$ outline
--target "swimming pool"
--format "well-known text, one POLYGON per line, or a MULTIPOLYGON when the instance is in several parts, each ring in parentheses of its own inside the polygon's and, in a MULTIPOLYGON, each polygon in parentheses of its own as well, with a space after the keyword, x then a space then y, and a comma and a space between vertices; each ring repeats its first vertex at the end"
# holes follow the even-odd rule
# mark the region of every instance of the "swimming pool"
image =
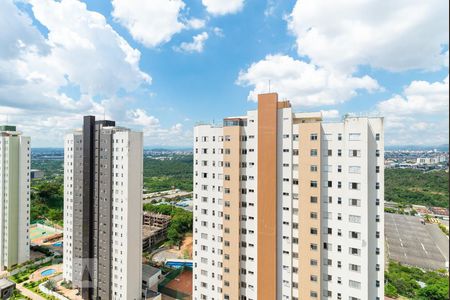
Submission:
POLYGON ((59 242, 57 242, 53 244, 53 246, 58 247, 62 247, 63 246, 63 242, 61 241, 59 242))
POLYGON ((43 271, 42 270, 41 275, 44 277, 50 276, 54 274, 55 274, 56 270, 54 269, 48 269, 43 271))

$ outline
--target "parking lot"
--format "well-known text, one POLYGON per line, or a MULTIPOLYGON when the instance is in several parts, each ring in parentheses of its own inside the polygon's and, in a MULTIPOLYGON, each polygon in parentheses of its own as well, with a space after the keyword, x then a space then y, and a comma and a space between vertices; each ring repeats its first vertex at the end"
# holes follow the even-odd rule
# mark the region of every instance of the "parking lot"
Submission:
POLYGON ((389 258, 402 263, 427 269, 441 269, 445 268, 449 250, 447 237, 441 232, 435 230, 439 230, 436 224, 429 224, 425 225, 421 224, 419 217, 408 216, 404 215, 385 213, 385 233, 387 244, 386 250, 389 258))

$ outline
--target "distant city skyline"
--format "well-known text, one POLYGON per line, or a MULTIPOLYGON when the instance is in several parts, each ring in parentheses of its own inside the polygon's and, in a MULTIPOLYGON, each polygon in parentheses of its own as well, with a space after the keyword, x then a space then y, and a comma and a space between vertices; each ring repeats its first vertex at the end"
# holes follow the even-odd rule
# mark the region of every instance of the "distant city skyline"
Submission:
POLYGON ((281 99, 289 99, 298 112, 323 111, 325 121, 339 121, 347 113, 378 114, 385 117, 386 145, 433 145, 448 144, 449 74, 449 13, 449 1, 381 1, 348 2, 317 0, 232 0, 228 1, 206 0, 155 0, 151 1, 123 0, 101 1, 71 0, 0 1, 0 18, 10 29, 0 32, 0 43, 8 46, 0 48, 0 124, 10 123, 32 138, 33 147, 62 147, 64 134, 80 126, 82 115, 94 115, 99 119, 113 119, 130 128, 145 132, 144 145, 156 147, 191 147, 193 127, 197 122, 221 121, 222 115, 237 115, 243 110, 256 109, 255 94, 262 92, 278 92, 281 99))

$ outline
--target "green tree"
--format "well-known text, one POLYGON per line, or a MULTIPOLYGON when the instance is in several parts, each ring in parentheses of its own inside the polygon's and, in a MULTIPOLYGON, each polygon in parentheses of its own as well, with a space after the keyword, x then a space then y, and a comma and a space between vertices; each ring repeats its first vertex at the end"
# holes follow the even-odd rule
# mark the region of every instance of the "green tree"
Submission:
POLYGON ((419 299, 424 300, 444 300, 449 299, 449 292, 448 283, 447 285, 440 283, 439 284, 435 284, 429 285, 423 288, 419 291, 417 295, 419 299))
POLYGON ((398 296, 398 292, 395 286, 390 283, 387 283, 385 286, 385 295, 392 298, 397 298, 398 296))

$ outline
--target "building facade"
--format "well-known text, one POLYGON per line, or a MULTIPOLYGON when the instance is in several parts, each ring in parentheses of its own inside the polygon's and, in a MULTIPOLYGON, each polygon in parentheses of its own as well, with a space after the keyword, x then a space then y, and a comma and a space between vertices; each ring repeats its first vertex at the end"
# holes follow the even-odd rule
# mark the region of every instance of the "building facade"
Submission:
POLYGON ((30 239, 29 235, 30 215, 30 138, 23 136, 17 131, 15 126, 0 126, 0 271, 10 267, 27 261, 30 257, 30 239))
POLYGON ((384 241, 383 214, 384 192, 384 167, 383 118, 347 117, 340 123, 323 123, 321 113, 295 113, 288 101, 279 102, 277 94, 259 95, 258 109, 243 116, 224 119, 223 126, 200 125, 194 128, 194 280, 193 299, 242 299, 251 300, 342 299, 349 300, 384 299, 384 241))
POLYGON ((142 287, 142 213, 143 139, 142 133, 116 126, 114 121, 96 121, 94 117, 88 116, 84 118, 83 128, 65 136, 64 189, 64 260, 63 275, 65 280, 72 282, 73 287, 80 288, 82 299, 141 299, 142 287))

